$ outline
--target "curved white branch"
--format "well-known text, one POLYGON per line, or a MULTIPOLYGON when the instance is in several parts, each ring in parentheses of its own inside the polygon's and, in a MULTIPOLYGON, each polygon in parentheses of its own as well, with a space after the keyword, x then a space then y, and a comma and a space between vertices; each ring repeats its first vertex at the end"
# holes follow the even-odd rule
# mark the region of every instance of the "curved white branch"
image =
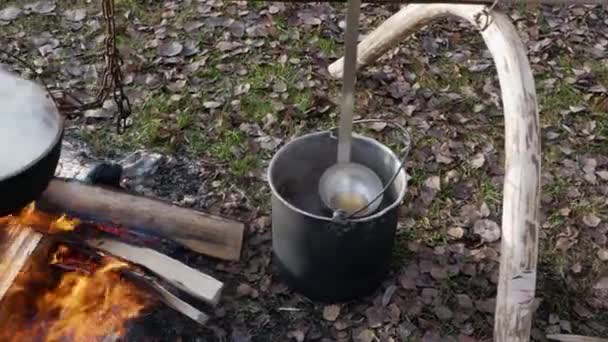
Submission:
MULTIPOLYGON (((484 6, 478 5, 419 4, 406 6, 371 33, 358 46, 358 66, 369 64, 421 27, 440 17, 453 16, 465 19, 479 29, 485 26, 481 33, 493 57, 499 77, 505 120, 505 142, 506 158, 503 194, 502 237, 500 268, 494 331, 494 342, 521 342, 529 340, 535 292, 538 242, 538 212, 540 195, 540 171, 541 165, 538 112, 534 81, 525 49, 514 27, 506 15, 494 11, 486 16, 483 12, 484 6)), ((342 58, 328 67, 333 76, 342 76, 342 58)))

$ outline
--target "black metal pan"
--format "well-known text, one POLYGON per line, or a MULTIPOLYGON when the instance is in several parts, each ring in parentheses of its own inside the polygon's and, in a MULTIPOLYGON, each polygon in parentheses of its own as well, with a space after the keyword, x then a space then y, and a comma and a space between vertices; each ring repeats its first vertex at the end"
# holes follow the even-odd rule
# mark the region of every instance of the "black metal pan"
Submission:
POLYGON ((38 198, 48 185, 55 172, 59 160, 63 136, 63 119, 44 89, 31 81, 21 79, 16 76, 5 71, 0 67, 0 216, 4 216, 17 211, 38 198))

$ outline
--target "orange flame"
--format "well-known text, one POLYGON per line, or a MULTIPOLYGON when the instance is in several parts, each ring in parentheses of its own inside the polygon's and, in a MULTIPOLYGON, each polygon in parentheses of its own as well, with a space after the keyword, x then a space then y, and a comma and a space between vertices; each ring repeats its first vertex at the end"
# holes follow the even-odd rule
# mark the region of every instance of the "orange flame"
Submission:
POLYGON ((80 224, 80 220, 76 218, 69 218, 65 215, 55 216, 47 214, 36 209, 35 203, 33 202, 24 208, 16 215, 11 215, 3 217, 0 217, 0 224, 10 226, 27 226, 35 230, 51 234, 64 231, 72 231, 80 224))
MULTIPOLYGON (((69 341, 98 341, 108 338, 124 336, 126 329, 125 325, 129 320, 139 316, 144 309, 152 305, 155 301, 150 295, 122 277, 119 271, 134 268, 129 264, 108 256, 97 262, 77 255, 66 246, 60 245, 50 257, 49 263, 61 265, 67 264, 76 265, 76 271, 63 272, 58 280, 55 272, 50 270, 47 262, 41 262, 20 273, 15 282, 0 305, 0 341, 46 341, 50 342, 69 341)), ((35 225, 49 231, 72 230, 79 222, 64 216, 53 218, 36 210, 33 205, 23 210, 18 216, 0 218, 0 224, 27 226, 35 225)))

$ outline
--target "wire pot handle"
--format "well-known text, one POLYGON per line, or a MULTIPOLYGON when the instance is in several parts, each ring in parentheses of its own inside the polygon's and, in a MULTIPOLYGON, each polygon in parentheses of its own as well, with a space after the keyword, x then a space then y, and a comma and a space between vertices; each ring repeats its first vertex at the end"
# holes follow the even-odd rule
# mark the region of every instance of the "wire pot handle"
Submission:
MULTIPOLYGON (((411 136, 407 130, 400 124, 393 120, 385 119, 362 119, 353 121, 353 124, 360 124, 380 122, 388 124, 399 130, 403 134, 404 153, 401 162, 399 166, 389 181, 374 199, 359 209, 347 216, 344 216, 344 213, 338 210, 334 213, 334 220, 347 220, 352 218, 359 213, 365 210, 373 203, 386 193, 386 191, 390 188, 400 172, 404 167, 411 148, 412 143, 411 136)), ((337 136, 337 127, 331 128, 333 136, 337 136)), ((373 213, 360 217, 356 217, 359 219, 371 216, 373 213)))

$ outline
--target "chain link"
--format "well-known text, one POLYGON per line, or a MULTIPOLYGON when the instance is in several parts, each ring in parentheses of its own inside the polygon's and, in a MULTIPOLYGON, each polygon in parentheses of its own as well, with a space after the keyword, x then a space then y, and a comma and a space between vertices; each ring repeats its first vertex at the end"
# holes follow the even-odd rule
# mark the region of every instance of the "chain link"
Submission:
MULTIPOLYGON (((81 116, 87 110, 101 107, 110 95, 116 104, 117 113, 116 118, 117 132, 121 134, 125 132, 127 125, 127 120, 131 113, 131 107, 130 102, 124 91, 121 68, 123 61, 120 56, 116 47, 115 12, 115 0, 101 0, 103 17, 106 23, 106 36, 104 40, 104 69, 102 73, 101 82, 94 100, 88 103, 83 103, 81 100, 64 90, 58 90, 59 94, 54 94, 43 80, 41 80, 49 95, 61 113, 71 119, 81 116)), ((39 75, 35 67, 16 55, 4 50, 0 50, 1 52, 23 65, 36 75, 39 75)))

